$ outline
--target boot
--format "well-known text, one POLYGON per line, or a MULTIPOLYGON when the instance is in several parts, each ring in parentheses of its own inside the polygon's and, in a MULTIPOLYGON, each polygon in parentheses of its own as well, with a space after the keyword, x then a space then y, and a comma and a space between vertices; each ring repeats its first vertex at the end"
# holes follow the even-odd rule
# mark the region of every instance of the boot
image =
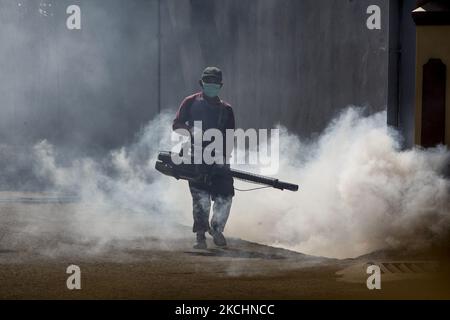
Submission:
POLYGON ((195 249, 207 249, 206 238, 205 233, 203 232, 198 232, 196 235, 196 242, 194 246, 192 247, 195 249))
POLYGON ((214 229, 211 229, 210 232, 211 236, 212 234, 214 244, 219 247, 226 247, 227 245, 226 239, 223 234, 223 233, 214 229))

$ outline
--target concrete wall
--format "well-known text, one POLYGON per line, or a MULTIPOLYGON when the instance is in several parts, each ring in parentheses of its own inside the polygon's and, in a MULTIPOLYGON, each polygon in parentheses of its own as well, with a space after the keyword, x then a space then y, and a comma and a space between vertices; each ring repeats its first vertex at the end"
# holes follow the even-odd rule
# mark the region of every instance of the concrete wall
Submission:
POLYGON ((69 147, 78 147, 82 150, 105 150, 129 142, 140 126, 158 112, 158 13, 158 2, 150 0, 87 0, 83 1, 65 0, 44 1, 40 0, 14 1, 0 0, 0 101, 1 110, 0 121, 0 144, 28 145, 44 138, 55 144, 69 147), (82 30, 72 31, 66 28, 66 9, 71 4, 81 5, 82 30))
POLYGON ((421 139, 422 107, 423 67, 428 61, 431 58, 441 59, 442 61, 447 67, 446 98, 446 125, 445 141, 446 145, 450 147, 450 70, 450 43, 449 39, 450 31, 450 26, 417 26, 417 51, 416 82, 416 125, 415 136, 416 144, 421 145, 421 139))
POLYGON ((306 139, 320 132, 340 110, 350 104, 369 106, 368 112, 383 110, 387 104, 389 47, 388 30, 388 0, 180 0, 80 0, 26 1, 19 7, 15 1, 0 0, 0 67, 1 143, 31 144, 44 138, 55 144, 90 150, 106 150, 128 143, 140 127, 162 110, 174 111, 183 97, 197 90, 197 81, 205 65, 218 65, 224 69, 225 81, 223 97, 235 107, 237 122, 240 127, 266 128, 279 122, 306 139), (69 4, 80 4, 82 11, 82 31, 70 31, 65 28, 66 9, 69 4), (366 29, 367 6, 378 4, 382 10, 382 30, 366 29))
POLYGON ((172 108, 178 105, 182 98, 197 89, 197 82, 204 65, 218 65, 223 69, 225 77, 223 97, 234 106, 238 124, 243 127, 268 128, 279 122, 305 138, 321 131, 340 110, 351 104, 368 106, 369 113, 381 110, 387 106, 388 58, 388 1, 316 0, 312 1, 276 0, 243 1, 239 0, 212 1, 193 0, 189 1, 169 0, 162 4, 163 67, 162 78, 163 108, 172 108), (366 26, 367 6, 378 3, 382 10, 382 30, 368 30, 366 26))
POLYGON ((399 108, 398 113, 398 127, 404 138, 404 146, 409 148, 415 144, 415 94, 415 76, 416 54, 416 27, 412 17, 412 12, 416 6, 416 0, 402 0, 403 4, 400 10, 400 47, 401 53, 400 57, 399 70, 398 104, 399 108))

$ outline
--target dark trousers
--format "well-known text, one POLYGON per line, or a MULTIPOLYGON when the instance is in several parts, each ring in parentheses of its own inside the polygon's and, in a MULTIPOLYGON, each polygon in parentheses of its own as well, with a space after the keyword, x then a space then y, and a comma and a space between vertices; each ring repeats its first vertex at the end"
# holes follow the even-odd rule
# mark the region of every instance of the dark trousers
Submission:
POLYGON ((193 232, 197 233, 206 232, 212 229, 219 232, 223 232, 229 217, 232 203, 232 199, 234 195, 233 182, 231 178, 226 180, 222 179, 214 181, 212 186, 206 186, 201 184, 191 183, 189 185, 193 201, 193 217, 194 221, 193 228, 193 232), (213 214, 210 226, 209 219, 211 206, 211 202, 213 202, 213 214))

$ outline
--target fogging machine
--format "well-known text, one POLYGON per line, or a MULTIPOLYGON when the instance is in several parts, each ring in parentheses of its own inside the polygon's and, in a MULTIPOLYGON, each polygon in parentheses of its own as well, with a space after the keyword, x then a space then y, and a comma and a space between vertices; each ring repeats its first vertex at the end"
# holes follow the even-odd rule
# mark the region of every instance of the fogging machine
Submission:
POLYGON ((213 165, 209 166, 192 164, 175 164, 172 159, 172 152, 160 152, 155 167, 156 170, 165 175, 176 178, 178 180, 185 180, 193 182, 201 182, 210 181, 210 177, 216 175, 228 175, 234 178, 248 182, 266 186, 281 190, 298 191, 299 187, 298 185, 293 184, 281 181, 277 179, 233 169, 228 166, 220 165, 213 165))

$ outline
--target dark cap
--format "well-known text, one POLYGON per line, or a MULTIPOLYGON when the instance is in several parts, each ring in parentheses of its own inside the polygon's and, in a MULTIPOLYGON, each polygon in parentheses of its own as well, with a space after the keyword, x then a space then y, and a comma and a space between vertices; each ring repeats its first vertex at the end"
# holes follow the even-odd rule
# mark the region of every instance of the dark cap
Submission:
POLYGON ((203 72, 202 76, 202 80, 206 78, 214 78, 219 81, 222 82, 222 72, 219 68, 215 67, 207 67, 203 72))

